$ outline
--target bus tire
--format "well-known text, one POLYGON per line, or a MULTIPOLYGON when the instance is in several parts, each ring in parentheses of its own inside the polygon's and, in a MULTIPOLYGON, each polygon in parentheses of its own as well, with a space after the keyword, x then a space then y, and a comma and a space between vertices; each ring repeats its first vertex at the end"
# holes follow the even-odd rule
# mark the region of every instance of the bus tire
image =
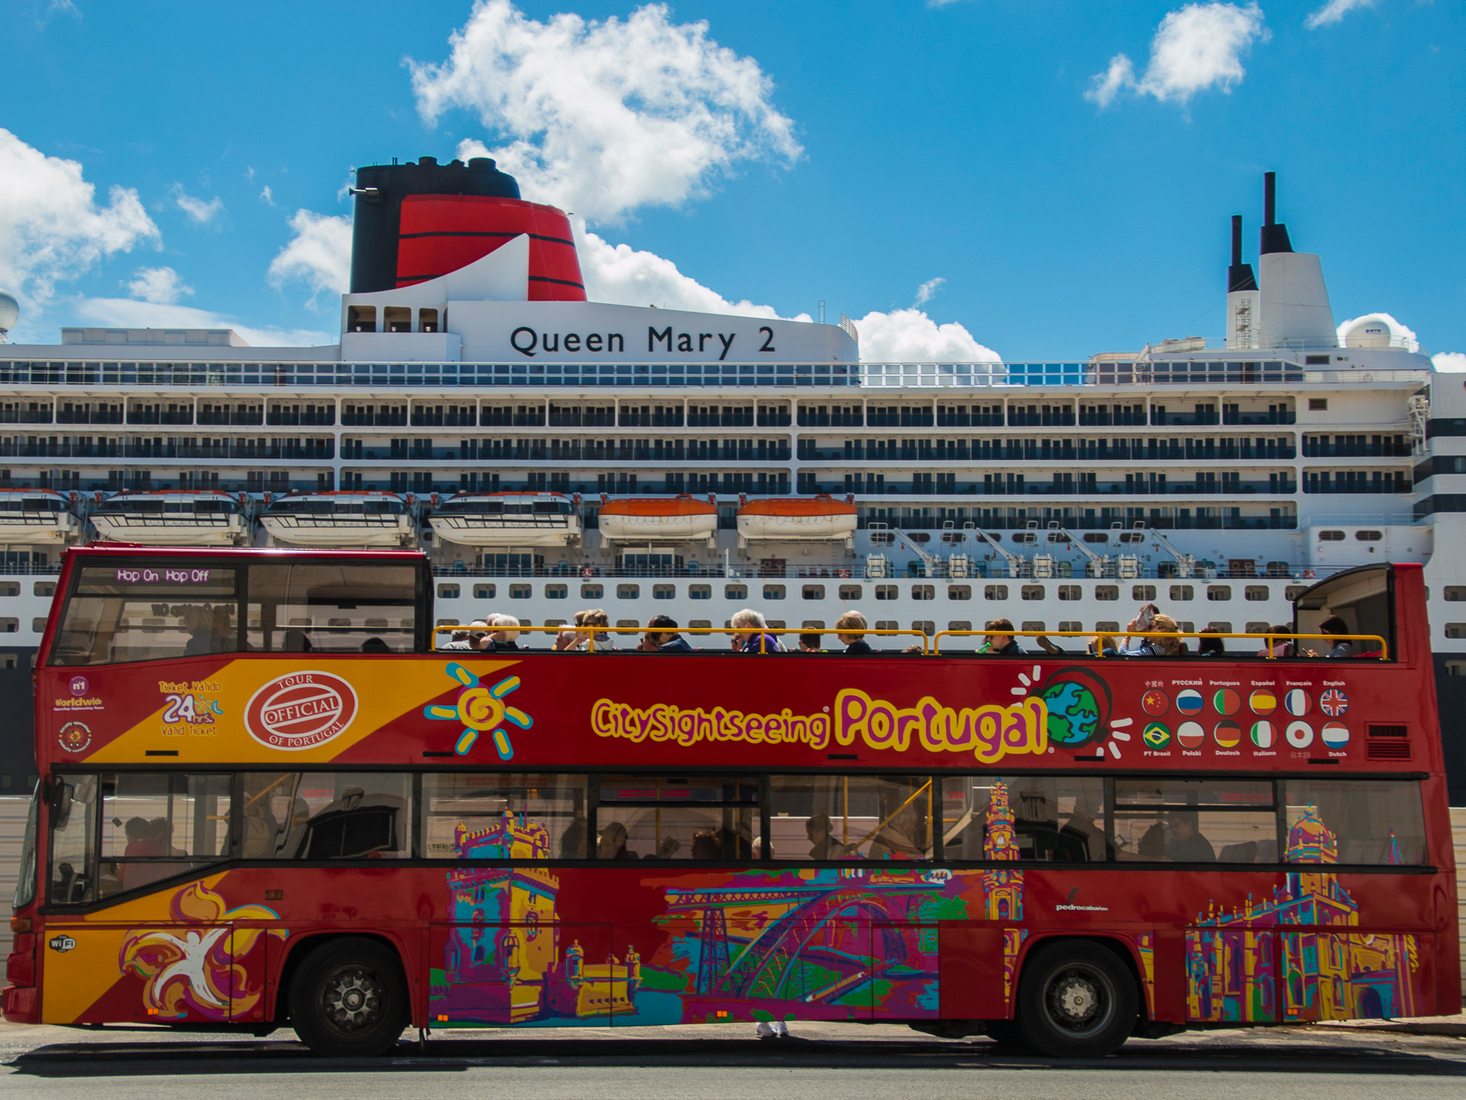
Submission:
POLYGON ((1090 941, 1066 941, 1040 951, 1025 968, 1018 995, 1018 1018, 1023 1039, 1038 1052, 1061 1058, 1103 1057, 1119 1048, 1134 1029, 1137 1020, 1138 994, 1132 973, 1114 953, 1090 941))
POLYGON ((329 1057, 359 1057, 380 1055, 395 1046, 407 1023, 407 994, 398 957, 383 945, 366 939, 349 938, 333 941, 312 951, 297 969, 289 988, 289 1006, 291 1025, 301 1040, 316 1054, 329 1057))

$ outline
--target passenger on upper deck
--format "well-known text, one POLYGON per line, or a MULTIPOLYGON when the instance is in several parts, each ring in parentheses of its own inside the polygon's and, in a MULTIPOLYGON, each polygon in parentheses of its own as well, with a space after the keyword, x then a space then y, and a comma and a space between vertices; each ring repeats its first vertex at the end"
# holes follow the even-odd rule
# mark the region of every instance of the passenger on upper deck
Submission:
POLYGON ((836 622, 834 627, 837 639, 846 647, 844 653, 848 655, 863 655, 872 653, 873 649, 864 639, 864 633, 868 628, 867 618, 857 610, 851 609, 842 614, 836 622))
POLYGON ((1163 614, 1155 614, 1149 625, 1150 632, 1166 632, 1168 636, 1141 638, 1138 644, 1121 652, 1125 656, 1149 656, 1172 657, 1185 655, 1186 651, 1185 645, 1175 633, 1179 628, 1177 622, 1170 616, 1163 614))
POLYGON ((442 650, 461 651, 482 649, 488 636, 489 623, 483 619, 477 619, 470 623, 466 632, 455 631, 450 640, 439 647, 442 650))
MULTIPOLYGON (((1331 636, 1337 636, 1349 633, 1349 628, 1343 619, 1337 616, 1329 616, 1319 626, 1319 633, 1331 636)), ((1350 640, 1341 638, 1331 646, 1326 654, 1327 658, 1347 658, 1354 655, 1354 643, 1350 640)))
POLYGON ((751 633, 735 635, 735 638, 741 640, 741 644, 735 644, 735 650, 746 653, 779 653, 784 651, 777 636, 765 632, 768 628, 764 615, 752 609, 744 608, 734 613, 730 621, 730 626, 736 630, 747 630, 751 633))
POLYGON ((490 630, 480 648, 487 652, 512 651, 520 649, 517 640, 520 622, 517 617, 502 613, 493 613, 488 616, 487 623, 490 630))
MULTIPOLYGON (((564 651, 585 648, 585 634, 569 627, 559 632, 552 643, 551 650, 564 651)), ((570 627, 579 627, 584 625, 585 616, 589 613, 586 609, 574 613, 570 627)))
POLYGON ((1017 639, 1009 634, 1001 633, 990 633, 995 631, 1008 632, 1014 629, 1012 622, 1006 618, 996 618, 988 621, 984 626, 988 633, 983 644, 979 649, 979 653, 1008 656, 1023 656, 1026 652, 1017 644, 1017 639))
POLYGON ((817 653, 822 652, 822 637, 820 633, 814 632, 805 632, 798 635, 798 651, 805 653, 817 653))
POLYGON ((595 628, 590 632, 582 631, 582 638, 588 634, 593 641, 585 642, 585 648, 595 651, 616 649, 615 636, 605 631, 610 625, 609 614, 603 609, 596 608, 583 611, 584 617, 579 626, 595 628))
POLYGON ((680 653, 693 652, 693 647, 678 632, 679 625, 670 615, 658 614, 648 620, 645 636, 637 648, 645 652, 661 652, 680 653))

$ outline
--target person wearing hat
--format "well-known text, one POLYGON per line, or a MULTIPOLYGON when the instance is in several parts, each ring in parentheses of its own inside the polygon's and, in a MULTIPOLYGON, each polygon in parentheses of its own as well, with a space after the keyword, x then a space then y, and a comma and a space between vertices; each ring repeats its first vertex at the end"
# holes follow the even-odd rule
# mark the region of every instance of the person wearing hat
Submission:
POLYGON ((475 651, 483 649, 488 638, 489 626, 487 620, 479 619, 472 621, 469 625, 466 633, 455 632, 451 640, 440 647, 441 650, 464 651, 475 651))

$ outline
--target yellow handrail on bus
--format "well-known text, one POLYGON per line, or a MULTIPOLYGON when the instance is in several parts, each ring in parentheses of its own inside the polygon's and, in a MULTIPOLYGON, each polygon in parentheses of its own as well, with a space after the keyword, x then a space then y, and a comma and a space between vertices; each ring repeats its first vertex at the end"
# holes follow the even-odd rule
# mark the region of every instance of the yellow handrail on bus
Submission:
MULTIPOLYGON (((587 637, 587 651, 594 652, 596 634, 639 635, 647 633, 648 627, 577 626, 566 624, 557 626, 547 625, 493 626, 473 628, 472 633, 489 634, 496 632, 551 634, 572 633, 587 637)), ((771 627, 667 627, 655 632, 687 634, 696 636, 715 635, 731 636, 750 635, 796 636, 806 633, 833 634, 835 628, 771 627)), ((931 639, 925 632, 912 628, 866 628, 840 631, 839 634, 882 637, 889 636, 912 637, 920 641, 922 654, 928 653, 931 639)), ((441 624, 431 628, 434 640, 443 632, 453 633, 470 632, 467 624, 441 624)), ((760 642, 760 652, 766 652, 765 644, 760 642)))
MULTIPOLYGON (((1325 640, 1333 644, 1343 641, 1375 643, 1379 649, 1378 660, 1388 660, 1388 644, 1382 636, 1358 634, 1330 634, 1258 632, 1182 631, 1029 631, 945 630, 936 633, 932 639, 932 653, 940 656, 942 639, 951 637, 1082 638, 1089 642, 1110 640, 1114 646, 1107 655, 1103 644, 1098 646, 1098 652, 1087 651, 1087 655, 1100 657, 1117 655, 1118 645, 1115 640, 1126 638, 1184 638, 1249 639, 1265 643, 1267 660, 1276 658, 1273 648, 1275 640, 1325 640)), ((1312 651, 1304 656, 1323 656, 1312 651)), ((1196 652, 1188 652, 1182 656, 1196 656, 1196 652)))

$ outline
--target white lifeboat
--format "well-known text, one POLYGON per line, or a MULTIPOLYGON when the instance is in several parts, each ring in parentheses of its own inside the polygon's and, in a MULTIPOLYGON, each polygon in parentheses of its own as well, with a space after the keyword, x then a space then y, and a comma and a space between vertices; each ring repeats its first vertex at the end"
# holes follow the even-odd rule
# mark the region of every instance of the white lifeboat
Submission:
POLYGON ((249 520, 246 504, 234 495, 216 490, 182 490, 128 491, 124 490, 93 504, 89 517, 100 538, 104 540, 162 546, 229 546, 249 541, 249 520))
POLYGON ((32 545, 75 542, 82 533, 82 521, 73 506, 71 496, 47 489, 0 488, 0 545, 32 545))
POLYGON ((435 505, 428 520, 437 538, 456 544, 477 547, 564 547, 580 539, 582 528, 575 500, 561 493, 518 492, 474 493, 463 492, 435 505))
POLYGON ((604 498, 598 513, 599 528, 603 540, 645 543, 660 541, 705 540, 710 547, 715 543, 718 522, 717 507, 713 499, 701 500, 685 494, 674 497, 649 497, 608 500, 604 498))
POLYGON ((260 517, 261 525, 274 540, 291 545, 326 548, 401 547, 415 545, 416 529, 411 498, 383 491, 365 490, 296 492, 269 502, 260 517))
POLYGON ((839 501, 825 493, 812 497, 769 498, 749 500, 739 506, 737 524, 740 542, 767 541, 841 540, 851 543, 857 526, 856 506, 851 499, 839 501))

